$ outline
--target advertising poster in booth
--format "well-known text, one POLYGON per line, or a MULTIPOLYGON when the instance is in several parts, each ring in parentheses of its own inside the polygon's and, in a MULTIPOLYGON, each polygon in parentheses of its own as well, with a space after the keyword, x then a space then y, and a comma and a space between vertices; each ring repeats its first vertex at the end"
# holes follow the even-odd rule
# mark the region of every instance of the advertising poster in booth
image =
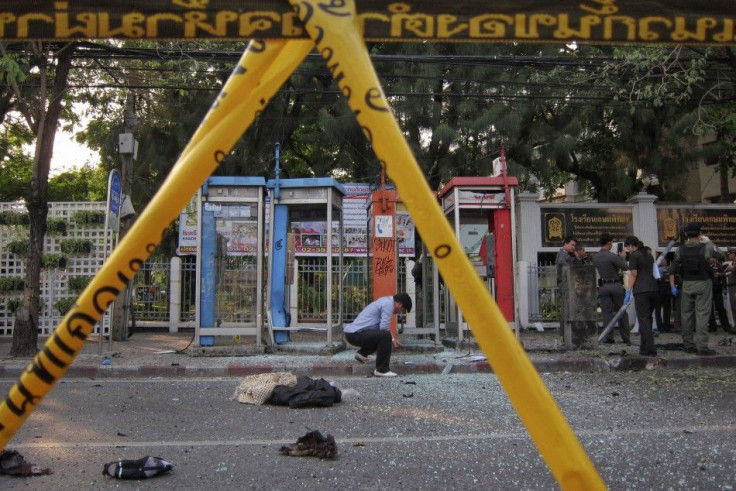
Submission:
MULTIPOLYGON (((358 183, 349 183, 344 185, 346 192, 343 202, 343 234, 340 242, 339 222, 333 220, 332 231, 333 253, 337 253, 338 244, 342 244, 344 256, 366 256, 368 248, 367 240, 367 201, 374 190, 370 184, 358 183)), ((257 250, 257 224, 255 220, 255 213, 250 206, 230 205, 214 205, 217 233, 227 238, 228 255, 251 254, 257 250)), ((325 220, 307 220, 300 216, 290 223, 289 232, 294 234, 297 255, 312 256, 326 255, 327 243, 327 225, 325 220)), ((179 222, 179 246, 177 250, 178 255, 195 255, 197 250, 197 237, 198 233, 197 212, 198 196, 195 195, 185 209, 181 212, 179 222)), ((397 210, 395 227, 400 257, 411 257, 415 256, 415 226, 407 210, 397 210)), ((268 237, 268 205, 266 205, 266 237, 268 237)))

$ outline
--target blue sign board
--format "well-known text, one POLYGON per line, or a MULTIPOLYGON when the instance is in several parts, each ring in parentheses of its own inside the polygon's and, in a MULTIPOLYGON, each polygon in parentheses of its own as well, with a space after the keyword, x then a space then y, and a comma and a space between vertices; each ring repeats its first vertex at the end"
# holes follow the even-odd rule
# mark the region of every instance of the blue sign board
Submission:
POLYGON ((112 170, 109 177, 108 197, 109 205, 109 212, 114 216, 118 217, 120 213, 121 203, 121 180, 119 171, 115 170, 112 170))

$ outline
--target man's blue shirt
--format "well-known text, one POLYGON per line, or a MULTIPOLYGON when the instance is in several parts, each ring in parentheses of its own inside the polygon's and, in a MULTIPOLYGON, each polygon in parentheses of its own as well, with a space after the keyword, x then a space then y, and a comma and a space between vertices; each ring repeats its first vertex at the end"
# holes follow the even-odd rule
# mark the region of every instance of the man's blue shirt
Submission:
POLYGON ((376 300, 364 308, 355 319, 352 323, 346 325, 344 329, 344 333, 354 333, 366 330, 380 330, 389 331, 391 317, 394 313, 394 301, 393 296, 385 296, 376 300))

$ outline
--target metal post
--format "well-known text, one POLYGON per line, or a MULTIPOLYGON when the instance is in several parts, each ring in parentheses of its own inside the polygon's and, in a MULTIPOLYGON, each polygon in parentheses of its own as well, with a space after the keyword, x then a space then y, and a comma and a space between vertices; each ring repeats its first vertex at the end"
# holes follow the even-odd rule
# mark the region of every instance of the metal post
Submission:
MULTIPOLYGON (((135 149, 135 140, 131 137, 137 122, 135 110, 135 93, 129 92, 127 97, 124 121, 125 126, 124 135, 130 135, 132 147, 125 147, 120 149, 122 185, 122 196, 130 196, 132 191, 133 171, 133 164, 135 149)), ((133 308, 126 300, 131 297, 128 292, 130 286, 126 285, 125 289, 121 293, 115 300, 113 310, 113 322, 110 329, 110 337, 111 343, 114 336, 121 341, 127 341, 127 330, 125 308, 133 308)), ((125 217, 121 216, 118 240, 122 240, 132 225, 132 217, 125 217)))

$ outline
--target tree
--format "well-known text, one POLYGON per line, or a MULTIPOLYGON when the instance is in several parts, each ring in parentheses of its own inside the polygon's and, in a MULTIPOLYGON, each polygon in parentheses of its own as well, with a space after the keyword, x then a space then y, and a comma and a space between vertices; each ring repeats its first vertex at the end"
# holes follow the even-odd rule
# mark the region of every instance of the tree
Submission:
POLYGON ((3 56, 3 72, 4 91, 12 93, 12 110, 17 111, 36 138, 29 192, 25 199, 30 218, 29 252, 26 267, 26 280, 21 304, 15 314, 11 356, 31 356, 37 353, 40 273, 48 207, 48 180, 54 141, 62 111, 66 102, 68 78, 76 45, 72 43, 61 45, 34 43, 29 44, 25 56, 9 57, 5 45, 0 45, 0 52, 3 56))
MULTIPOLYGON (((692 131, 699 86, 713 60, 693 51, 686 56, 672 48, 624 48, 542 44, 376 44, 369 46, 378 73, 402 129, 433 190, 455 175, 487 175, 502 144, 507 150, 510 172, 523 177, 535 175, 545 196, 551 196, 570 179, 578 180, 582 188, 599 201, 622 201, 643 188, 642 177, 657 173, 661 184, 655 191, 662 199, 683 199, 682 176, 698 148, 692 131)), ((273 143, 281 143, 282 174, 287 177, 334 176, 342 179, 378 182, 381 167, 322 60, 310 54, 217 169, 217 174, 273 176, 273 143)), ((231 51, 232 46, 197 42, 185 45, 146 42, 126 44, 120 58, 107 61, 101 76, 108 76, 120 86, 132 85, 141 88, 137 134, 140 144, 134 200, 137 208, 145 204, 176 159, 227 77, 240 53, 231 51)), ((116 127, 122 119, 120 104, 107 104, 89 132, 110 162, 116 159, 116 127)))
POLYGON ((736 51, 730 47, 701 49, 676 46, 670 47, 615 49, 615 59, 606 65, 602 73, 605 78, 618 81, 617 98, 630 104, 631 124, 626 128, 634 144, 631 157, 639 160, 644 171, 654 173, 660 177, 661 187, 657 193, 662 197, 677 198, 685 184, 683 177, 702 160, 717 163, 720 171, 721 201, 730 202, 733 198, 728 186, 728 178, 736 168, 734 141, 736 134, 736 107, 734 103, 736 75, 736 51), (701 145, 697 137, 715 141, 707 145, 701 145))
POLYGON ((28 187, 32 174, 32 162, 22 147, 32 141, 32 135, 23 125, 10 122, 0 126, 0 201, 16 201, 25 197, 28 193, 28 187))
POLYGON ((107 186, 108 174, 101 166, 93 167, 89 163, 80 168, 67 171, 50 178, 49 183, 49 201, 105 201, 107 198, 107 186))

